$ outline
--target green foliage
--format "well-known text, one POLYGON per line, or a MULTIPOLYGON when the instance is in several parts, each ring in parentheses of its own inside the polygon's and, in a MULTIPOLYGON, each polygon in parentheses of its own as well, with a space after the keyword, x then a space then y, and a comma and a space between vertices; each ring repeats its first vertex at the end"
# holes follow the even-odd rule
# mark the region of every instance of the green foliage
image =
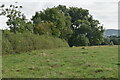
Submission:
POLYGON ((105 41, 101 44, 105 45, 109 45, 111 40, 110 39, 109 37, 105 37, 104 40, 105 41))
MULTIPOLYGON (((23 7, 21 6, 10 5, 10 7, 9 8, 5 8, 3 4, 0 8, 1 8, 1 15, 5 15, 8 19, 7 24, 10 28, 10 32, 11 31, 15 33, 27 33, 29 32, 41 35, 47 35, 57 37, 66 40, 70 46, 75 46, 92 45, 98 45, 102 44, 104 40, 103 35, 104 30, 103 27, 98 20, 93 19, 93 16, 89 14, 89 10, 81 8, 73 7, 66 8, 68 7, 61 5, 60 5, 56 7, 50 8, 48 8, 42 11, 36 12, 34 16, 32 16, 32 21, 28 21, 24 15, 18 10, 23 7)), ((116 43, 116 40, 114 40, 113 43, 116 43)), ((22 42, 22 37, 21 40, 22 42)))
POLYGON ((70 8, 68 12, 72 19, 72 22, 74 26, 74 22, 79 19, 83 20, 87 20, 89 13, 89 11, 85 9, 74 7, 70 7, 70 8))
POLYGON ((120 45, 120 37, 118 36, 112 35, 114 36, 108 36, 115 46, 116 45, 120 45))
POLYGON ((65 16, 69 16, 68 12, 69 10, 66 6, 62 5, 58 5, 56 8, 62 11, 63 13, 64 11, 65 16))
POLYGON ((22 8, 22 6, 10 5, 9 8, 6 8, 6 7, 2 5, 0 8, 0 12, 1 11, 0 15, 3 15, 7 17, 8 19, 6 23, 9 27, 12 33, 13 31, 15 33, 20 32, 24 32, 28 31, 33 32, 33 24, 30 22, 28 22, 25 16, 22 12, 18 11, 22 8))
POLYGON ((77 36, 77 41, 78 45, 77 43, 76 46, 88 46, 89 44, 89 39, 87 37, 86 38, 84 34, 81 34, 77 36))
POLYGON ((69 44, 70 43, 69 45, 72 47, 73 46, 88 46, 89 44, 89 40, 84 34, 80 34, 78 35, 74 34, 69 40, 69 44))
POLYGON ((49 22, 45 21, 47 22, 41 22, 40 24, 36 24, 36 26, 34 28, 34 33, 37 34, 41 35, 44 34, 51 35, 59 37, 60 33, 59 31, 54 24, 55 23, 49 22))
MULTIPOLYGON (((74 7, 67 8, 66 6, 60 5, 59 6, 52 8, 48 8, 45 10, 44 11, 36 12, 35 17, 34 15, 32 19, 34 24, 44 24, 41 22, 50 21, 55 24, 56 28, 54 26, 53 29, 56 29, 57 27, 58 33, 59 33, 61 34, 57 36, 57 37, 65 39, 67 42, 68 40, 69 45, 71 46, 71 45, 75 46, 75 44, 78 44, 77 47, 78 45, 81 46, 78 43, 78 41, 83 40, 79 38, 82 38, 77 36, 83 35, 81 34, 85 35, 86 39, 84 40, 86 41, 90 44, 88 45, 98 45, 102 44, 103 40, 103 33, 104 31, 103 26, 101 26, 99 21, 94 19, 93 19, 92 15, 90 15, 88 10, 86 9, 85 9, 74 7), (71 40, 71 38, 75 38, 74 39, 71 40), (74 41, 73 43, 72 40, 74 41), (79 39, 81 40, 78 40, 79 39), (77 43, 74 43, 75 42, 77 43)), ((45 33, 45 35, 47 31, 43 30, 43 33, 45 33)), ((48 30, 50 29, 45 28, 48 30)), ((54 33, 53 30, 52 32, 54 33)))
POLYGON ((12 53, 13 51, 12 45, 11 44, 7 38, 5 38, 4 34, 2 37, 2 53, 6 54, 7 53, 12 53))
MULTIPOLYGON (((73 22, 72 26, 73 30, 74 30, 74 32, 76 35, 83 34, 89 39, 90 45, 100 45, 103 41, 103 35, 104 29, 103 31, 103 26, 101 26, 98 20, 94 20, 92 16, 90 15, 88 10, 80 8, 73 7, 72 6, 68 12, 70 15, 72 19, 72 24, 73 22)), ((77 38, 76 36, 76 40, 77 42, 77 38)))
POLYGON ((106 45, 112 45, 110 44, 115 45, 120 45, 120 38, 117 36, 108 36, 104 38, 104 42, 101 44, 106 45))
MULTIPOLYGON (((56 8, 47 8, 47 9, 42 12, 43 11, 37 12, 36 12, 35 16, 32 17, 32 20, 34 24, 37 24, 42 25, 44 21, 45 23, 47 21, 48 22, 52 22, 54 24, 52 28, 52 34, 57 36, 58 37, 62 38, 66 40, 68 40, 69 35, 72 33, 71 26, 70 28, 71 24, 71 17, 69 16, 65 16, 63 12, 60 10, 56 8)), ((44 31, 45 29, 44 27, 43 34, 44 32, 47 33, 44 31)), ((35 31, 33 32, 36 32, 36 28, 35 31)), ((37 27, 38 28, 36 25, 35 28, 37 27)))
POLYGON ((2 41, 3 49, 3 54, 8 53, 6 54, 14 53, 18 53, 25 52, 33 50, 44 49, 56 48, 61 47, 68 47, 68 46, 67 42, 58 38, 52 37, 53 36, 41 35, 41 36, 33 34, 28 32, 29 33, 25 32, 27 33, 19 33, 13 34, 15 33, 4 32, 3 35, 3 43, 2 41))
POLYGON ((39 12, 36 12, 34 16, 32 16, 32 19, 30 20, 32 20, 34 24, 40 24, 42 22, 41 17, 43 15, 41 11, 41 15, 39 12))

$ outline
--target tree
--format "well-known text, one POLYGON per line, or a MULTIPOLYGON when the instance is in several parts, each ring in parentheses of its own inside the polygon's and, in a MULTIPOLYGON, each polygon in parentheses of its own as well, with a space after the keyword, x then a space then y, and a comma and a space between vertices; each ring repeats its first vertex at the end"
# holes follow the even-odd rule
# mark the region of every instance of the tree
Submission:
POLYGON ((7 22, 6 22, 10 29, 10 31, 15 32, 13 33, 20 32, 31 31, 32 33, 33 28, 32 30, 33 24, 30 22, 28 22, 25 16, 22 12, 18 11, 23 7, 21 6, 10 5, 9 8, 6 8, 5 5, 1 5, 3 6, 0 6, 0 11, 1 11, 0 15, 3 15, 7 17, 8 18, 7 22))
POLYGON ((68 10, 69 12, 69 10, 66 6, 62 5, 58 5, 56 8, 62 11, 65 15, 65 16, 69 16, 68 10))
POLYGON ((89 13, 89 11, 85 9, 74 7, 70 7, 70 8, 68 12, 71 17, 72 17, 72 22, 74 26, 74 22, 79 19, 82 20, 87 20, 89 13))
POLYGON ((42 23, 38 24, 34 27, 34 33, 37 34, 42 35, 43 34, 56 36, 60 35, 60 33, 58 29, 54 27, 57 27, 53 24, 55 23, 44 21, 46 22, 40 22, 42 23))
POLYGON ((102 45, 109 45, 110 43, 110 38, 108 37, 104 37, 104 43, 103 41, 102 45))
POLYGON ((112 38, 110 37, 111 42, 113 42, 113 44, 118 45, 120 44, 119 40, 120 40, 119 38, 112 38))
POLYGON ((40 12, 36 12, 34 17, 33 15, 32 17, 31 21, 32 20, 34 24, 39 24, 43 21, 41 20, 42 12, 38 13, 40 12))
POLYGON ((69 40, 69 44, 70 43, 69 45, 72 47, 73 46, 88 46, 89 44, 89 40, 84 34, 80 34, 78 35, 74 34, 69 40))
MULTIPOLYGON (((88 10, 80 8, 74 7, 70 7, 69 11, 68 12, 72 19, 72 25, 71 26, 74 31, 75 34, 78 35, 83 34, 89 39, 90 45, 100 45, 103 41, 103 33, 104 31, 103 26, 101 26, 99 21, 94 19, 93 19, 92 15, 90 15, 88 10)), ((77 41, 77 36, 76 39, 77 41)))
MULTIPOLYGON (((103 36, 104 31, 103 27, 98 20, 90 19, 89 20, 90 24, 90 28, 87 36, 89 38, 91 45, 98 45, 102 44, 102 43, 104 40, 104 34, 103 36)), ((91 18, 91 17, 90 16, 90 18, 91 18)))
MULTIPOLYGON (((80 38, 83 38, 84 36, 84 40, 90 44, 88 45, 98 45, 102 44, 104 40, 103 37, 103 31, 104 33, 103 25, 101 25, 99 21, 94 19, 93 20, 93 16, 89 14, 89 10, 75 7, 71 7, 67 8, 67 7, 63 5, 59 5, 59 6, 52 8, 47 8, 46 10, 38 12, 36 12, 35 16, 32 17, 32 20, 35 25, 38 24, 43 24, 41 23, 48 21, 46 22, 51 22, 55 25, 54 26, 52 29, 54 29, 59 33, 60 34, 56 35, 57 37, 67 40, 70 46, 73 45, 75 45, 79 43, 80 42, 82 42, 80 38), (70 42, 73 41, 75 42, 70 42)), ((54 30, 53 30, 53 34, 54 32, 54 30)))
POLYGON ((32 20, 34 24, 41 24, 43 22, 47 21, 48 22, 52 22, 55 26, 51 29, 53 29, 53 32, 55 32, 54 34, 56 34, 56 31, 57 30, 59 34, 57 35, 56 36, 60 38, 66 39, 67 40, 69 35, 72 33, 71 26, 70 28, 71 24, 71 17, 69 16, 65 16, 63 12, 57 8, 47 8, 47 9, 42 12, 43 11, 37 12, 36 12, 35 16, 32 17, 32 20))

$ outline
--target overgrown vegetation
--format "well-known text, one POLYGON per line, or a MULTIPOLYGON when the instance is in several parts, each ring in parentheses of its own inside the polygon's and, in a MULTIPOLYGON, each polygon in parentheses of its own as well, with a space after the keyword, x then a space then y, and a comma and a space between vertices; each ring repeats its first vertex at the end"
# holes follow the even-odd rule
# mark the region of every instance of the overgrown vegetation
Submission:
POLYGON ((94 19, 93 17, 89 12, 89 10, 81 8, 75 7, 71 7, 67 8, 66 6, 62 5, 56 6, 58 7, 48 8, 42 11, 36 12, 35 15, 33 15, 31 20, 26 19, 26 16, 19 10, 22 9, 22 6, 11 5, 7 8, 4 4, 0 6, 0 15, 6 16, 8 19, 8 21, 6 23, 9 27, 10 30, 3 30, 3 53, 9 53, 13 52, 17 53, 21 51, 27 51, 39 49, 43 48, 43 49, 55 47, 61 46, 60 47, 64 46, 61 44, 65 44, 66 47, 67 43, 72 47, 73 46, 85 46, 104 45, 114 45, 118 44, 118 39, 116 38, 108 38, 104 38, 103 34, 104 32, 103 26, 101 25, 99 21, 94 19))
POLYGON ((10 5, 7 9, 4 4, 0 7, 1 12, 0 15, 3 15, 7 17, 8 19, 8 21, 6 22, 10 29, 10 31, 14 33, 14 34, 19 33, 24 33, 29 32, 33 34, 42 35, 48 35, 60 38, 65 40, 68 42, 69 46, 77 46, 98 45, 102 44, 103 40, 103 34, 104 30, 103 27, 97 19, 96 21, 90 13, 89 15, 89 10, 81 8, 73 7, 71 7, 67 8, 66 6, 62 5, 56 6, 58 7, 48 8, 42 11, 36 12, 35 15, 33 15, 31 20, 26 19, 25 14, 20 11, 19 11, 22 7, 23 6, 10 5))
POLYGON ((8 31, 4 31, 2 37, 3 38, 2 42, 3 40, 2 44, 2 48, 3 54, 9 54, 18 53, 30 51, 32 50, 45 49, 57 48, 62 47, 68 47, 68 43, 66 41, 59 38, 54 37, 46 35, 37 35, 30 33, 24 33, 20 34, 22 33, 17 33, 15 34, 8 31))

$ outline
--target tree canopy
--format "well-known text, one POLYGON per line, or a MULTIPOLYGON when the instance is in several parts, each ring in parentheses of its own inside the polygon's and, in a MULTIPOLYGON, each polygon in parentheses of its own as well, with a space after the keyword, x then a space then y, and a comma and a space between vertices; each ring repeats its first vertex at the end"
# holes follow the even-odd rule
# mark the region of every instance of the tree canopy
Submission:
MULTIPOLYGON (((103 41, 103 34, 104 30, 103 27, 98 20, 93 19, 93 17, 89 12, 89 10, 75 7, 72 7, 66 8, 66 6, 59 5, 57 8, 64 12, 64 14, 69 15, 71 18, 71 27, 73 31, 73 33, 71 37, 70 39, 69 37, 69 43, 70 41, 69 45, 73 46, 74 45, 77 43, 77 40, 78 36, 83 35, 87 38, 87 42, 89 42, 89 45, 100 45, 103 41), (74 43, 75 41, 76 43, 74 43)), ((77 45, 80 45, 84 43, 82 42, 80 42, 82 43, 77 45)), ((80 38, 81 40, 83 39, 81 38, 80 38)))
POLYGON ((16 33, 17 32, 24 32, 29 31, 33 32, 32 29, 33 31, 33 26, 31 22, 26 19, 26 16, 19 10, 23 7, 22 6, 10 5, 7 9, 7 6, 6 8, 4 4, 0 6, 0 15, 3 15, 7 17, 8 19, 6 23, 9 27, 11 31, 12 32, 16 33))
POLYGON ((15 33, 18 32, 22 33, 28 31, 32 32, 32 33, 41 35, 43 34, 50 35, 64 39, 68 42, 70 46, 81 46, 94 45, 98 45, 102 44, 104 40, 103 33, 104 32, 103 25, 101 25, 99 21, 93 18, 93 17, 89 12, 89 10, 81 8, 75 7, 70 7, 68 8, 64 5, 60 5, 56 7, 44 9, 43 11, 36 12, 34 16, 33 14, 31 21, 28 21, 25 16, 20 10, 19 12, 19 8, 22 8, 22 6, 9 5, 11 6, 9 8, 5 8, 5 7, 3 4, 0 8, 1 12, 1 15, 5 15, 8 19, 8 21, 6 22, 9 27, 11 31, 15 33))
MULTIPOLYGON (((62 11, 57 8, 47 8, 47 9, 42 12, 43 11, 37 12, 36 12, 35 16, 32 17, 32 19, 33 23, 37 25, 37 24, 41 24, 46 21, 49 22, 51 22, 55 25, 52 27, 55 27, 51 30, 53 30, 53 34, 56 34, 56 36, 64 39, 68 40, 69 35, 72 33, 71 24, 71 17, 69 16, 65 16, 65 15, 62 11)), ((34 32, 36 32, 35 30, 34 32)), ((40 30, 39 32, 41 32, 40 30)))

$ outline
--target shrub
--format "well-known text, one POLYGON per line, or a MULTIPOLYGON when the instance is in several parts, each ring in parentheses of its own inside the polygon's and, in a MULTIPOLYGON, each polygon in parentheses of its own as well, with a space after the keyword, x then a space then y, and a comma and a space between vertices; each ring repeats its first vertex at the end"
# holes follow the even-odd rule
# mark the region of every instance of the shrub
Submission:
POLYGON ((3 44, 3 54, 6 53, 18 53, 25 52, 33 50, 46 49, 54 48, 63 47, 68 47, 68 45, 66 41, 58 38, 46 35, 37 35, 30 33, 16 33, 18 34, 10 33, 2 33, 4 34, 3 37, 2 46, 3 44))
POLYGON ((83 34, 78 34, 80 35, 75 35, 70 38, 68 42, 71 47, 74 46, 88 46, 89 44, 89 39, 83 34))
POLYGON ((105 37, 104 40, 105 41, 101 44, 106 45, 110 45, 110 38, 109 37, 105 37))
POLYGON ((8 40, 9 39, 5 38, 5 36, 2 36, 2 53, 6 54, 7 53, 12 53, 13 50, 11 44, 8 40))

